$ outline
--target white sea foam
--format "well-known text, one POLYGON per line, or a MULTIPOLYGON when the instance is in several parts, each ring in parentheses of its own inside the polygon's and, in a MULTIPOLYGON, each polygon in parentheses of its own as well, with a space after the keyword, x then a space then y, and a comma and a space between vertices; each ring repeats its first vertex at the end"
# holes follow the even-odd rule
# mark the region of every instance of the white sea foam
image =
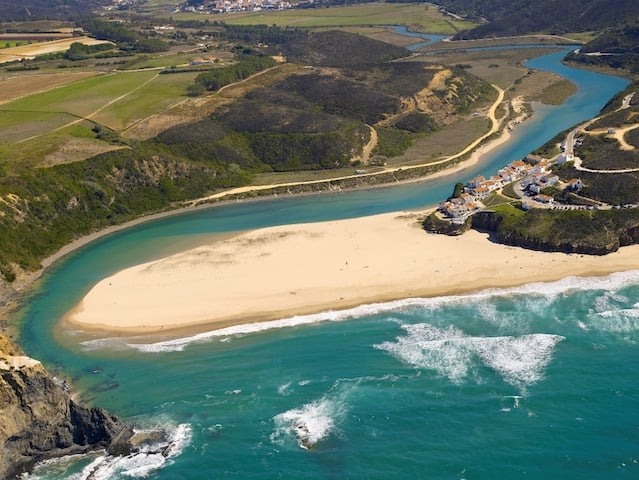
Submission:
POLYGON ((316 400, 299 407, 288 410, 273 417, 275 427, 270 437, 273 443, 283 446, 291 442, 296 442, 301 448, 310 449, 333 434, 339 433, 339 426, 344 420, 348 411, 348 398, 356 387, 365 379, 356 377, 355 379, 337 379, 329 393, 316 400))
POLYGON ((275 426, 271 439, 274 443, 282 444, 285 440, 295 438, 299 446, 306 449, 312 448, 319 442, 325 439, 337 428, 336 424, 340 422, 346 413, 346 404, 339 399, 326 396, 318 400, 307 404, 299 408, 292 409, 277 415, 273 419, 275 426))
POLYGON ((374 347, 385 351, 409 366, 433 371, 455 383, 460 383, 468 377, 471 370, 481 363, 489 367, 499 374, 506 382, 524 391, 526 387, 539 381, 543 376, 543 372, 550 361, 555 347, 564 337, 546 334, 534 334, 518 336, 482 337, 473 337, 465 335, 462 331, 452 326, 442 329, 423 323, 412 325, 403 325, 406 335, 397 337, 395 341, 382 343, 374 347))
MULTIPOLYGON (((181 454, 191 440, 192 433, 190 424, 181 424, 167 432, 163 440, 147 443, 140 446, 138 451, 126 456, 114 456, 103 454, 98 456, 80 472, 63 477, 69 480, 112 480, 122 478, 143 478, 173 462, 173 459, 181 454)), ((26 480, 35 480, 49 478, 52 470, 56 470, 55 464, 44 463, 36 467, 33 474, 22 476, 26 480)), ((57 475, 53 472, 54 478, 58 478, 60 467, 57 475)), ((58 461, 69 463, 69 459, 58 461)), ((78 456, 70 458, 72 462, 78 456)))
POLYGON ((292 382, 287 382, 287 383, 280 385, 277 390, 279 395, 286 395, 290 394, 291 391, 290 388, 292 384, 292 382))
POLYGON ((516 296, 545 298, 550 302, 559 295, 572 291, 584 291, 593 290, 614 291, 625 286, 639 283, 639 270, 633 270, 600 277, 568 277, 558 281, 543 283, 531 283, 518 287, 502 289, 486 289, 473 294, 445 296, 430 298, 412 298, 382 303, 368 304, 345 310, 320 312, 316 314, 296 316, 279 320, 239 325, 206 332, 187 337, 151 343, 136 343, 130 338, 111 338, 87 341, 82 343, 85 349, 128 348, 144 352, 170 352, 181 351, 190 344, 207 342, 216 339, 226 339, 230 337, 258 333, 270 330, 288 328, 325 322, 338 322, 360 317, 410 308, 419 308, 431 310, 454 304, 467 304, 497 297, 516 296))
POLYGON ((635 332, 639 332, 639 303, 636 303, 629 308, 627 308, 630 301, 628 298, 615 292, 605 292, 605 294, 601 295, 594 299, 593 306, 583 323, 587 329, 610 333, 625 334, 635 332))
POLYGON ((556 344, 565 338, 557 335, 541 334, 532 334, 516 337, 498 337, 486 338, 476 337, 471 339, 476 352, 485 364, 501 375, 506 382, 523 390, 527 386, 535 383, 542 379, 544 370, 551 361, 556 344))
POLYGON ((589 326, 597 330, 610 333, 629 334, 627 333, 639 332, 639 308, 626 309, 608 310, 600 312, 595 315, 589 315, 589 326))
POLYGON ((461 382, 468 374, 472 359, 473 353, 468 347, 465 336, 461 330, 451 326, 444 329, 439 329, 428 324, 405 325, 401 327, 407 332, 406 336, 397 337, 396 342, 385 342, 375 347, 388 352, 405 363, 423 369, 434 370, 440 375, 445 376, 455 383, 461 382))

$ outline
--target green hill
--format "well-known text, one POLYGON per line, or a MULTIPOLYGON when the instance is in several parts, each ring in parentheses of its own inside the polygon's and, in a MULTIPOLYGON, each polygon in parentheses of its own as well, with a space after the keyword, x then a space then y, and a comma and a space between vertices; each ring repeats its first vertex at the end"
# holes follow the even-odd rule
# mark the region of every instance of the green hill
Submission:
POLYGON ((4 22, 13 21, 24 21, 46 19, 55 19, 74 20, 81 16, 85 16, 93 10, 105 5, 111 4, 111 0, 0 0, 0 20, 4 22))
POLYGON ((206 195, 223 188, 245 185, 258 173, 332 169, 356 166, 363 147, 371 138, 369 125, 374 125, 379 132, 378 155, 387 157, 401 154, 415 135, 424 135, 465 115, 492 92, 489 85, 464 70, 415 62, 384 62, 407 51, 340 32, 300 36, 289 49, 307 65, 288 76, 254 89, 217 109, 213 115, 203 120, 170 128, 155 138, 142 142, 129 142, 129 148, 106 153, 84 161, 36 169, 12 169, 0 163, 0 264, 0 275, 12 282, 21 270, 37 270, 40 260, 78 236, 152 212, 168 208, 174 203, 206 195), (314 36, 319 42, 307 41, 314 36))
POLYGON ((639 9, 635 0, 458 0, 438 0, 436 3, 455 13, 479 19, 485 19, 487 23, 471 30, 459 33, 456 38, 479 38, 518 35, 543 32, 557 34, 571 32, 596 31, 639 19, 639 9))
POLYGON ((593 40, 582 47, 579 53, 569 55, 571 60, 588 65, 601 65, 616 68, 626 69, 633 73, 639 73, 639 21, 631 24, 609 29, 593 40))

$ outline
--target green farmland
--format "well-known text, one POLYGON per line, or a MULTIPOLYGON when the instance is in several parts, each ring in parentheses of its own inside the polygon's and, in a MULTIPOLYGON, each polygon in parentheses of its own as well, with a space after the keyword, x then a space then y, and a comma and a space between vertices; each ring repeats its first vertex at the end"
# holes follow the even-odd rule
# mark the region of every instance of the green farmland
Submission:
POLYGON ((69 85, 25 97, 5 104, 0 107, 0 142, 15 142, 27 139, 35 135, 43 135, 70 123, 87 117, 118 131, 137 120, 158 112, 179 100, 184 94, 186 86, 193 81, 195 73, 159 75, 157 71, 142 71, 138 72, 120 72, 97 76, 69 85))
POLYGON ((312 28, 317 27, 329 27, 387 25, 407 25, 420 30, 431 33, 451 34, 463 29, 469 28, 474 25, 469 22, 455 20, 444 16, 435 7, 415 4, 374 4, 312 9, 296 9, 273 12, 258 12, 234 14, 205 15, 188 13, 173 14, 173 18, 183 20, 189 19, 200 20, 205 19, 223 21, 228 24, 247 25, 257 25, 261 24, 312 28))

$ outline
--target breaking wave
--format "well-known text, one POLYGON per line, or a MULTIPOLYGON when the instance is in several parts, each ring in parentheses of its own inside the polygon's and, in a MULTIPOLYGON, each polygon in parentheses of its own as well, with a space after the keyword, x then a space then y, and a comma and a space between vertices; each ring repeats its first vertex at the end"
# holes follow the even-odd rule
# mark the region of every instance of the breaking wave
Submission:
POLYGON ((271 436, 271 442, 282 444, 286 440, 295 439, 300 447, 307 449, 312 448, 321 441, 325 439, 336 430, 336 426, 346 413, 346 404, 338 399, 328 397, 324 397, 316 401, 306 404, 299 408, 292 409, 277 415, 273 418, 275 429, 271 436))
POLYGON ((397 337, 395 341, 374 345, 379 349, 387 352, 407 365, 422 369, 431 370, 455 383, 460 383, 468 377, 473 369, 482 364, 490 368, 500 375, 504 381, 524 392, 526 388, 542 379, 544 371, 551 360, 555 347, 565 337, 548 334, 531 334, 518 336, 484 337, 473 337, 452 326, 441 329, 428 324, 403 325, 406 335, 397 337))
POLYGON ((125 456, 114 456, 106 454, 95 454, 95 458, 78 472, 72 473, 77 462, 86 457, 77 455, 43 462, 35 468, 32 474, 23 475, 22 480, 108 480, 138 478, 145 478, 156 471, 173 463, 174 459, 179 456, 190 443, 192 436, 191 426, 187 424, 181 424, 169 431, 155 430, 142 430, 136 431, 136 437, 141 438, 137 451, 125 456))
POLYGON ((203 343, 215 339, 226 340, 231 337, 263 332, 271 330, 328 322, 337 322, 410 308, 420 308, 432 310, 450 305, 474 302, 484 304, 484 308, 488 308, 483 301, 496 297, 519 296, 526 302, 530 301, 529 297, 544 298, 550 301, 560 295, 573 291, 603 290, 608 292, 617 290, 625 286, 639 283, 639 269, 600 277, 568 277, 555 282, 540 283, 531 283, 518 287, 503 289, 488 289, 467 295, 456 295, 428 298, 412 298, 382 303, 368 304, 345 310, 320 312, 316 314, 296 316, 279 320, 244 324, 206 332, 186 337, 151 343, 136 343, 132 337, 100 339, 81 342, 85 349, 132 349, 147 353, 181 351, 190 344, 203 343))

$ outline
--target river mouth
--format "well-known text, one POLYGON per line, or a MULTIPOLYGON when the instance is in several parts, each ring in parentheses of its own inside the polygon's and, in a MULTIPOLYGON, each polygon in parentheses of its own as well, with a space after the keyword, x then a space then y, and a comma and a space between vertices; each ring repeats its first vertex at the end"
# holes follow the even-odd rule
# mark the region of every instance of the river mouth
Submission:
POLYGON ((233 205, 190 213, 122 231, 76 252, 47 273, 18 315, 21 320, 21 343, 26 350, 71 377, 85 398, 130 419, 160 419, 193 432, 184 451, 158 473, 158 478, 201 478, 201 474, 264 478, 264 471, 281 471, 300 478, 361 477, 407 478, 428 471, 435 476, 466 475, 462 472, 500 472, 506 477, 517 475, 513 464, 533 473, 539 464, 570 477, 595 478, 599 473, 631 468, 637 453, 618 439, 633 433, 622 428, 636 420, 636 406, 629 402, 634 388, 623 374, 636 364, 638 294, 634 281, 622 281, 575 293, 571 290, 522 295, 506 294, 487 300, 377 312, 353 322, 302 326, 248 335, 224 335, 214 341, 189 343, 187 348, 132 350, 78 348, 78 339, 60 343, 54 326, 94 283, 111 273, 167 251, 190 236, 250 229, 276 224, 316 221, 420 208, 445 199, 456 180, 491 172, 541 145, 555 134, 595 114, 610 96, 625 86, 626 81, 563 67, 560 51, 531 61, 531 68, 548 68, 570 77, 581 90, 562 107, 542 107, 523 132, 483 164, 449 179, 381 190, 233 205), (566 456, 602 459, 594 470, 555 457, 569 445, 566 456), (600 432, 621 428, 622 434, 610 439, 615 448, 600 450, 607 439, 600 432), (610 392, 592 392, 589 385, 610 385, 610 392), (486 450, 487 444, 514 446, 486 450))

